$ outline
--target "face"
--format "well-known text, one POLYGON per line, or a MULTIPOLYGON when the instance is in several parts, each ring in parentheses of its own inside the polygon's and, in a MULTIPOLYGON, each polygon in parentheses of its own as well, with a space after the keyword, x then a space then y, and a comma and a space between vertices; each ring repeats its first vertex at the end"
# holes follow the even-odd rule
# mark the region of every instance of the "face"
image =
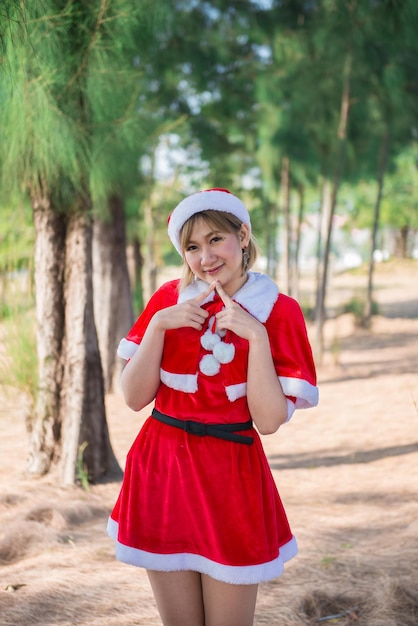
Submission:
POLYGON ((227 294, 231 296, 246 282, 247 277, 242 268, 242 249, 248 245, 250 235, 248 227, 243 224, 239 233, 222 231, 217 230, 203 219, 197 219, 192 228, 190 240, 184 252, 185 259, 194 275, 208 283, 219 280, 227 294))

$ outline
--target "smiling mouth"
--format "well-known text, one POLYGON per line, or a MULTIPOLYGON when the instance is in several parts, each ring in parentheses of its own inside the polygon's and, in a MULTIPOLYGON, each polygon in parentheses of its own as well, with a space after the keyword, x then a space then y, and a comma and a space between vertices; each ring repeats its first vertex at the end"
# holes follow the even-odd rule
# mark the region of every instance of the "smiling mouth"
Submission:
POLYGON ((218 271, 222 269, 223 265, 217 267, 206 271, 207 274, 211 275, 218 272, 218 271))

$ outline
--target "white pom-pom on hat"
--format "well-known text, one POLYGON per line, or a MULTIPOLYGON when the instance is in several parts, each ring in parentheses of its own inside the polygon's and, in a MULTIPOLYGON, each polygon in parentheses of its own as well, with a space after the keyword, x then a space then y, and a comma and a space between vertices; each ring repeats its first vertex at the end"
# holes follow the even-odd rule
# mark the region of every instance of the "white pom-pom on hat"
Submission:
POLYGON ((180 232, 185 222, 195 214, 207 210, 213 210, 231 213, 248 226, 251 233, 251 223, 249 214, 245 206, 239 198, 226 189, 220 188, 214 188, 195 193, 183 199, 175 208, 169 217, 168 224, 168 234, 174 246, 179 253, 182 254, 180 243, 180 232))

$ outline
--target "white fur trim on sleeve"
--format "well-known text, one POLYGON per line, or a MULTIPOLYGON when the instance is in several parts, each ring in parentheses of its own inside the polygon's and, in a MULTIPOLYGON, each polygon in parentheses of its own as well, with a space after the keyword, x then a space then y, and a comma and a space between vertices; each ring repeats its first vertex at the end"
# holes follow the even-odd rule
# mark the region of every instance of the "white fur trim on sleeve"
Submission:
POLYGON ((287 417, 286 422, 290 421, 296 409, 295 403, 291 400, 287 398, 287 417))
POLYGON ((138 348, 138 344, 125 338, 120 341, 117 351, 117 355, 121 358, 128 360, 132 358, 138 348))
POLYGON ((282 387, 283 391, 286 396, 291 396, 296 398, 295 409, 301 409, 315 407, 318 403, 318 388, 305 380, 291 377, 279 377, 279 380, 282 387))

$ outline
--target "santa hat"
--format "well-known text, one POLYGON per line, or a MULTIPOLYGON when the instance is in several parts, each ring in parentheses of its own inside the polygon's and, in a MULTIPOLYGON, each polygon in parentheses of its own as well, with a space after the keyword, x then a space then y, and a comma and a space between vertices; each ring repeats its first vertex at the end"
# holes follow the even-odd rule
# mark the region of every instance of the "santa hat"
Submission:
POLYGON ((180 231, 187 220, 195 214, 207 210, 220 211, 230 213, 237 217, 241 222, 247 224, 251 231, 251 223, 249 214, 245 206, 239 198, 226 189, 220 188, 214 188, 195 193, 183 199, 175 208, 169 217, 168 224, 168 234, 177 251, 182 254, 180 242, 180 231))

